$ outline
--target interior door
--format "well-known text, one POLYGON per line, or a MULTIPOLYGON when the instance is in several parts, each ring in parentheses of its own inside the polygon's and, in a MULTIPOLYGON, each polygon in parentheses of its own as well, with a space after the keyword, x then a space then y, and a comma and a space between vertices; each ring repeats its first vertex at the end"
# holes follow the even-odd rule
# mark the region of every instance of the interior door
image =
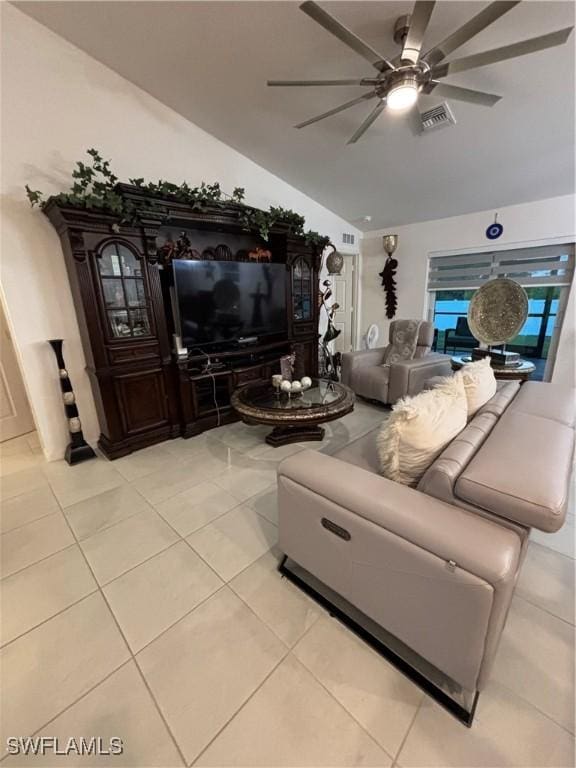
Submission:
POLYGON ((354 311, 355 289, 355 256, 344 256, 344 265, 340 275, 331 277, 334 301, 340 306, 334 315, 334 326, 342 331, 334 342, 335 352, 348 352, 353 350, 354 342, 354 311))
POLYGON ((14 438, 26 433, 33 431, 35 427, 15 352, 4 314, 3 308, 0 304, 0 332, 1 336, 0 355, 0 442, 14 438))

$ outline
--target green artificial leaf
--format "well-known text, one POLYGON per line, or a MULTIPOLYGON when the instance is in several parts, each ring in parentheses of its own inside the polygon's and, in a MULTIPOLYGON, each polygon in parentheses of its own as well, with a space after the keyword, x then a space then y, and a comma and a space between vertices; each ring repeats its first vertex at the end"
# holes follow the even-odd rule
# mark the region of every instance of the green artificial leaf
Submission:
POLYGON ((43 193, 38 190, 32 190, 26 183, 25 187, 26 193, 31 206, 33 207, 37 205, 40 206, 43 204, 43 193))
MULTIPOLYGON (((199 186, 192 187, 186 182, 177 184, 160 179, 156 182, 145 182, 143 177, 129 179, 129 183, 149 193, 150 197, 171 196, 187 204, 194 210, 205 210, 208 205, 223 205, 228 197, 242 208, 238 213, 238 220, 243 229, 258 233, 264 241, 268 241, 272 227, 278 222, 286 226, 292 234, 304 236, 307 244, 323 249, 330 242, 329 238, 312 231, 304 232, 305 218, 294 211, 278 206, 271 206, 267 212, 244 205, 245 191, 244 187, 235 187, 231 196, 224 195, 219 182, 207 183, 202 181, 199 186)), ((90 148, 85 151, 91 159, 91 165, 78 160, 72 172, 73 182, 69 191, 52 197, 59 205, 100 209, 106 210, 118 215, 121 221, 136 224, 139 211, 144 207, 150 210, 161 210, 162 206, 152 198, 135 204, 123 198, 116 188, 119 178, 111 171, 110 160, 104 160, 98 149, 90 148)), ((43 193, 26 185, 26 194, 31 205, 44 206, 43 193)))

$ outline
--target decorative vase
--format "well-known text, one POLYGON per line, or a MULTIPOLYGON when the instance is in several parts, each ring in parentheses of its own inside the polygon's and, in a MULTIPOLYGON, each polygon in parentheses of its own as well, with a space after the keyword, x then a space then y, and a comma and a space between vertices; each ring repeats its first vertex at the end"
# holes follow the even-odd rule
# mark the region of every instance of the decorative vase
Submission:
POLYGON ((344 264, 344 257, 336 250, 334 246, 331 246, 333 249, 326 259, 326 264, 328 271, 330 275, 340 275, 344 264))
POLYGON ((63 339, 53 339, 48 341, 54 352, 59 370, 59 378, 63 402, 71 441, 65 450, 65 459, 70 466, 94 457, 96 454, 84 439, 72 385, 66 367, 62 351, 63 339))

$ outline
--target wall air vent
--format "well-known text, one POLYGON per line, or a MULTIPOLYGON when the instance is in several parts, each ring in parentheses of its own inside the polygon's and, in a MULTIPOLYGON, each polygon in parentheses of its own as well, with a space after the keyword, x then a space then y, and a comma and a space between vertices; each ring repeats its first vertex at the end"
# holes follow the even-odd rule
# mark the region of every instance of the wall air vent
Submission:
POLYGON ((456 123, 455 118, 448 104, 444 102, 444 103, 425 111, 421 113, 422 132, 428 132, 438 128, 447 127, 456 123))
POLYGON ((342 236, 342 240, 343 244, 350 245, 354 245, 355 243, 355 235, 351 233, 343 233, 342 236))

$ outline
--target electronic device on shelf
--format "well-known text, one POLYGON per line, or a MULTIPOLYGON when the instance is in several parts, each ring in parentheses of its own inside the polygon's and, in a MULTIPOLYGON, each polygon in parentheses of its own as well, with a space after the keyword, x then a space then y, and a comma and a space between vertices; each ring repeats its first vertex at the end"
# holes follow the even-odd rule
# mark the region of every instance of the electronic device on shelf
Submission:
POLYGON ((221 261, 203 261, 181 260, 173 262, 177 317, 176 321, 183 346, 189 349, 200 348, 205 351, 223 351, 260 342, 268 337, 282 336, 287 333, 286 287, 286 267, 282 264, 221 261))

